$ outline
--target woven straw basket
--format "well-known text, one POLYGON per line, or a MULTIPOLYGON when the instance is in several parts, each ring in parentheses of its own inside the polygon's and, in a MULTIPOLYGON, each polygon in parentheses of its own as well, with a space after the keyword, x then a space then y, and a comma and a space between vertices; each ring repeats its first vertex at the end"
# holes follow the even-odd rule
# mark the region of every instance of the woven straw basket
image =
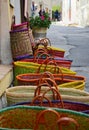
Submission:
MULTIPOLYGON (((14 68, 17 69, 18 69, 18 70, 16 70, 18 74, 19 74, 21 74, 21 72, 22 72, 23 74, 25 70, 22 69, 26 69, 27 71, 25 73, 27 72, 28 73, 32 73, 37 72, 42 66, 43 72, 45 68, 45 65, 47 69, 47 70, 51 71, 51 68, 55 66, 54 65, 50 65, 46 66, 47 65, 41 64, 30 62, 26 62, 16 61, 18 62, 14 62, 14 68), (19 72, 19 68, 20 70, 20 73, 19 72), (15 67, 16 67, 17 68, 15 68, 15 67), (21 71, 21 70, 22 70, 22 71, 21 71)), ((68 74, 72 75, 70 74, 74 75, 77 73, 69 69, 62 67, 60 67, 61 70, 63 74, 68 74)), ((41 71, 42 71, 42 70, 41 69, 41 71)))
POLYGON ((30 73, 20 74, 16 76, 17 81, 17 85, 38 85, 40 80, 42 79, 40 78, 48 77, 52 78, 53 76, 53 78, 57 84, 58 85, 62 84, 61 85, 60 87, 68 87, 75 88, 84 89, 85 85, 85 77, 81 76, 75 75, 61 74, 63 75, 59 74, 53 74, 49 72, 46 71, 46 72, 39 74, 41 73, 35 73, 37 74, 33 73, 30 73), (70 82, 72 83, 67 83, 70 82), (64 84, 65 83, 67 84, 64 84))
MULTIPOLYGON (((52 69, 50 68, 55 67, 53 65, 49 65, 47 66, 43 64, 41 64, 30 62, 24 62, 16 61, 18 62, 14 62, 14 85, 18 85, 17 84, 16 76, 20 74, 31 73, 38 73, 39 72, 39 73, 46 71, 47 71, 51 72, 52 69), (46 66, 46 70, 45 69, 46 66), (39 71, 40 70, 40 72, 39 71)), ((61 72, 64 74, 74 75, 77 73, 69 69, 62 67, 60 67, 61 72)))
POLYGON ((46 49, 49 55, 50 53, 51 56, 58 57, 62 57, 63 59, 65 52, 65 50, 60 48, 56 48, 56 47, 50 45, 49 47, 49 45, 45 47, 44 43, 43 45, 41 45, 39 44, 36 48, 38 49, 43 48, 41 49, 46 49))
POLYGON ((41 89, 43 86, 43 84, 40 84, 36 89, 34 93, 34 96, 32 100, 28 102, 22 102, 14 105, 25 105, 36 106, 40 106, 38 105, 48 107, 63 108, 73 110, 81 112, 84 112, 89 113, 87 112, 89 109, 89 104, 86 104, 78 102, 66 101, 62 100, 61 93, 60 95, 59 90, 56 89, 58 88, 56 88, 51 87, 50 89, 50 85, 46 84, 44 85, 48 85, 45 87, 48 88, 44 91, 45 92, 41 91, 41 89), (49 94, 53 97, 50 97, 54 99, 49 99, 51 98, 47 96, 50 96, 46 94, 49 94))
POLYGON ((28 29, 28 23, 26 22, 19 24, 15 25, 17 24, 13 25, 13 26, 12 30, 16 31, 26 29, 28 29))
MULTIPOLYGON (((16 86, 14 87, 8 88, 6 91, 7 102, 8 106, 12 105, 17 103, 30 101, 32 100, 34 96, 34 92, 37 87, 38 86, 16 86)), ((58 88, 60 93, 63 100, 72 101, 78 102, 85 103, 89 104, 89 93, 82 90, 82 91, 77 89, 71 88, 58 88)), ((48 93, 50 94, 47 94, 47 97, 51 99, 53 99, 53 98, 52 94, 48 93)), ((42 87, 42 91, 45 91, 46 89, 46 87, 42 87)))
POLYGON ((73 88, 77 89, 84 90, 85 86, 85 82, 81 81, 73 81, 75 82, 64 83, 59 85, 60 88, 73 88))
POLYGON ((11 44, 12 56, 14 60, 18 57, 20 57, 26 55, 27 56, 28 55, 32 55, 33 53, 31 44, 28 33, 28 29, 22 29, 24 30, 14 31, 10 31, 10 40, 11 44))
POLYGON ((84 114, 82 113, 69 110, 61 109, 55 109, 57 108, 52 109, 48 109, 44 107, 24 106, 16 106, 12 107, 6 108, 0 110, 0 130, 7 130, 14 129, 12 130, 18 129, 22 129, 37 130, 41 130, 46 129, 51 130, 53 129, 58 130, 61 128, 60 125, 62 125, 62 128, 61 130, 74 130, 72 129, 79 130, 89 130, 89 116, 88 114, 84 114), (69 122, 66 122, 66 118, 67 120, 69 122))

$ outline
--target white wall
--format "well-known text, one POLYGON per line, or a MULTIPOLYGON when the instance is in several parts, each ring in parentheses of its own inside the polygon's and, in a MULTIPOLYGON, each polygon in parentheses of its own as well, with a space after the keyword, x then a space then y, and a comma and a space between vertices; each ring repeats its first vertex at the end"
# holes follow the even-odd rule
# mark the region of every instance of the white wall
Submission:
POLYGON ((77 13, 76 6, 77 6, 76 3, 77 3, 76 0, 72 0, 71 3, 71 21, 72 23, 76 23, 77 22, 77 18, 76 15, 77 17, 77 13))
POLYGON ((81 0, 80 3, 80 19, 79 24, 82 26, 89 26, 89 0, 81 0))
POLYGON ((15 19, 16 24, 20 24, 21 22, 21 17, 20 4, 20 0, 14 0, 14 7, 15 19))
POLYGON ((4 64, 10 64, 12 61, 11 53, 10 42, 10 37, 9 33, 10 29, 10 21, 9 23, 10 19, 10 15, 9 12, 10 14, 9 5, 9 0, 0 0, 0 12, 1 10, 0 14, 1 12, 0 17, 0 26, 1 24, 0 29, 0 54, 1 58, 0 59, 1 59, 1 63, 4 64))
POLYGON ((68 16, 69 12, 69 0, 63 0, 62 5, 62 19, 65 24, 67 24, 69 21, 69 14, 68 16))
POLYGON ((78 24, 79 22, 79 13, 80 15, 79 10, 79 1, 75 0, 63 0, 62 3, 63 1, 62 6, 62 19, 64 23, 68 25, 68 24, 72 23, 70 24, 78 24), (69 14, 69 9, 70 11, 70 17, 69 14))

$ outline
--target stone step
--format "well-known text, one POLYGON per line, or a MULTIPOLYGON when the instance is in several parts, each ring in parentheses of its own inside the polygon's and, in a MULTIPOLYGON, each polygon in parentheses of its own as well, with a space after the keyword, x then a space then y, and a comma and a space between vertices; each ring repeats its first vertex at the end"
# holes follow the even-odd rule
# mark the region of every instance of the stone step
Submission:
POLYGON ((5 91, 10 85, 11 87, 11 84, 13 80, 13 66, 11 65, 4 65, 0 64, 0 108, 1 108, 5 107, 6 103, 5 95, 5 91))

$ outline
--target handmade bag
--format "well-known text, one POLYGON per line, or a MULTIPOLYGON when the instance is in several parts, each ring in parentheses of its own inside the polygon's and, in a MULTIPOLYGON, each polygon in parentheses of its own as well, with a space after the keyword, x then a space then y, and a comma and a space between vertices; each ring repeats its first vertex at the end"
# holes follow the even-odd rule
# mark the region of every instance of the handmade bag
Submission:
POLYGON ((39 50, 41 51, 38 51, 35 53, 33 58, 31 58, 20 60, 23 61, 27 62, 25 61, 30 62, 36 62, 40 64, 42 64, 44 61, 44 64, 46 64, 50 61, 52 61, 56 63, 59 67, 64 67, 70 69, 72 62, 72 60, 69 60, 65 58, 59 58, 50 56, 46 51, 44 53, 43 50, 39 50))
MULTIPOLYGON (((89 105, 86 104, 67 101, 63 101, 59 91, 55 83, 55 82, 52 83, 55 85, 52 85, 56 87, 54 89, 51 84, 50 86, 48 83, 45 83, 38 85, 38 88, 37 86, 34 92, 34 99, 33 97, 32 102, 24 103, 23 102, 23 106, 24 104, 31 105, 35 105, 33 106, 37 105, 37 106, 39 105, 49 107, 47 106, 52 107, 62 108, 69 109, 79 111, 84 111, 89 110, 89 105), (54 100, 49 100, 51 99, 47 97, 51 95, 49 95, 46 96, 47 92, 49 94, 51 90, 52 93, 54 94, 52 95, 54 100), (41 92, 41 89, 44 85, 47 89, 43 92, 41 92), (48 100, 46 101, 48 102, 44 102, 44 99, 48 100), (37 101, 39 102, 34 102, 37 101)), ((22 105, 22 102, 21 104, 19 103, 18 105, 22 105)), ((24 97, 24 96, 25 95, 21 96, 24 97)))
POLYGON ((15 23, 12 28, 13 31, 17 31, 25 29, 28 29, 28 22, 24 22, 20 24, 16 25, 15 23))
POLYGON ((29 32, 28 22, 26 22, 16 25, 15 24, 13 25, 12 26, 10 33, 10 38, 11 48, 13 60, 17 60, 21 58, 27 58, 31 55, 33 55, 33 53, 32 46, 30 41, 29 32))
POLYGON ((39 44, 34 48, 38 49, 41 48, 42 49, 43 48, 47 50, 48 54, 51 54, 49 55, 56 57, 54 56, 60 57, 64 57, 65 51, 64 49, 53 47, 55 46, 51 46, 49 45, 45 46, 44 42, 40 47, 40 44, 39 44))
MULTIPOLYGON (((47 71, 51 72, 51 70, 53 74, 54 72, 53 67, 55 66, 53 65, 49 65, 41 64, 30 62, 24 62, 18 61, 13 63, 14 67, 14 85, 18 85, 17 84, 16 76, 20 74, 31 73, 36 73, 34 74, 38 73, 41 73, 47 71)), ((64 74, 74 75, 77 73, 69 69, 62 67, 60 67, 61 72, 64 74)))
MULTIPOLYGON (((32 100, 34 96, 34 92, 37 86, 27 85, 29 86, 24 85, 26 86, 17 86, 11 87, 7 89, 6 90, 6 94, 7 104, 8 106, 18 103, 23 102, 27 102, 32 100)), ((58 88, 59 91, 63 100, 78 102, 89 104, 89 93, 85 91, 77 89, 71 88, 58 88)), ((48 98, 52 100, 53 98, 53 97, 51 93, 47 93, 49 94, 46 94, 48 98)), ((47 88, 44 86, 44 88, 43 86, 41 90, 42 92, 46 91, 47 88)))
MULTIPOLYGON (((77 130, 78 127, 78 130, 89 130, 89 116, 88 114, 84 114, 82 113, 69 110, 61 109, 54 108, 54 109, 51 108, 50 110, 46 108, 45 107, 31 106, 11 106, 13 107, 8 107, 0 110, 0 130, 21 129, 38 130, 46 129, 47 130, 47 127, 50 130, 52 130, 52 125, 54 125, 53 129, 55 127, 56 127, 55 130, 59 130, 58 125, 60 125, 60 121, 63 122, 64 122, 64 125, 62 126, 63 130, 70 130, 74 129, 77 130), (66 123, 66 126, 65 123, 66 119, 63 118, 65 117, 67 118, 67 121, 71 122, 69 126, 69 123, 66 123), (75 120, 73 121, 75 122, 69 120, 71 119, 75 120), (46 111, 48 110, 48 112, 46 111), (73 124, 71 123, 73 122, 73 124), (76 122, 78 123, 75 123, 76 122)), ((61 124, 63 124, 62 122, 61 124)))
POLYGON ((33 104, 36 105, 38 104, 35 104, 35 102, 38 98, 38 102, 40 99, 41 106, 45 106, 44 105, 46 106, 55 107, 68 109, 72 110, 81 111, 86 111, 86 113, 88 109, 89 111, 89 105, 87 104, 82 103, 78 102, 67 101, 66 99, 66 101, 62 100, 62 98, 60 92, 57 88, 58 87, 53 88, 52 86, 46 85, 50 88, 48 89, 47 89, 43 92, 41 92, 41 88, 44 86, 42 84, 38 86, 35 90, 34 98, 32 102, 32 106, 33 104), (55 100, 51 100, 46 96, 47 92, 49 95, 50 90, 51 91, 53 95, 53 99, 55 100), (45 102, 45 105, 43 101, 44 97, 48 102, 45 102))
MULTIPOLYGON (((72 79, 73 75, 72 77, 70 74, 69 79, 67 79, 63 77, 64 75, 61 75, 60 73, 59 78, 56 78, 56 75, 58 74, 53 74, 49 72, 43 72, 45 73, 40 73, 36 74, 32 73, 21 74, 16 76, 17 81, 17 85, 37 85, 41 82, 39 81, 46 80, 44 79, 49 77, 50 79, 49 78, 50 81, 53 80, 57 83, 58 87, 63 88, 74 88, 83 90, 85 87, 85 81, 83 77, 75 75, 74 77, 76 78, 73 80, 72 79)), ((68 75, 65 75, 65 77, 66 76, 68 75)))

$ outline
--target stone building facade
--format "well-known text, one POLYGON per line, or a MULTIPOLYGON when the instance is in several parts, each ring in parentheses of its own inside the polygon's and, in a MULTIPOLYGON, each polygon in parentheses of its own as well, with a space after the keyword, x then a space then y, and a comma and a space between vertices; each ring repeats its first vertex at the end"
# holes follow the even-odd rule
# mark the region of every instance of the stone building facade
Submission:
POLYGON ((62 19, 64 23, 68 25, 68 24, 72 23, 70 24, 77 24, 81 26, 85 26, 83 27, 88 26, 89 26, 89 0, 63 0, 62 3, 62 19))

